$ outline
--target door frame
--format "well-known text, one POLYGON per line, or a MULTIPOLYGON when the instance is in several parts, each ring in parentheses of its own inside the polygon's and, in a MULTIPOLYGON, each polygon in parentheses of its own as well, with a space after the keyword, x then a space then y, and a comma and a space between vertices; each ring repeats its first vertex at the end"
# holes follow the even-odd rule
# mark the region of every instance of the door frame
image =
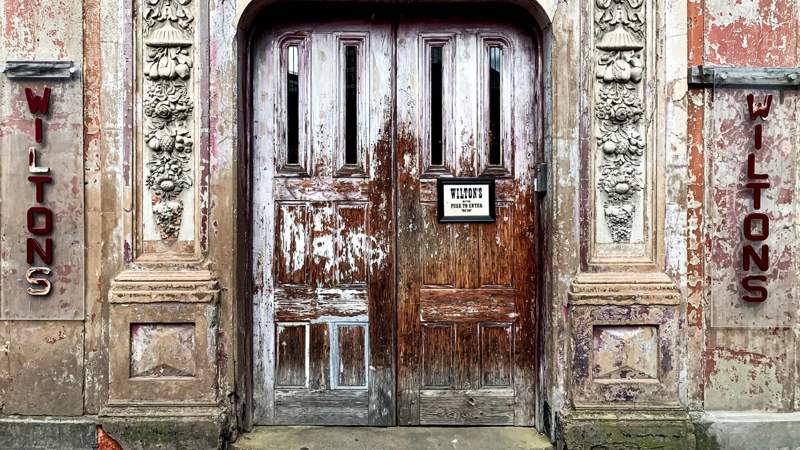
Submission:
MULTIPOLYGON (((272 11, 274 6, 289 3, 281 0, 255 0, 248 5, 240 18, 236 35, 238 66, 236 108, 238 141, 235 163, 236 204, 234 208, 235 226, 239 230, 233 251, 236 256, 234 298, 237 304, 238 339, 246 357, 235 376, 237 391, 243 391, 243 401, 238 403, 245 406, 237 412, 244 430, 252 429, 255 408, 253 393, 255 367, 259 360, 254 353, 254 336, 256 324, 252 304, 255 292, 252 274, 253 212, 252 122, 254 113, 252 93, 254 65, 252 59, 253 45, 263 30, 257 24, 272 11)), ((529 31, 534 34, 541 46, 539 78, 541 101, 538 159, 549 164, 552 159, 550 130, 552 125, 549 113, 552 109, 550 49, 552 45, 551 19, 544 6, 536 1, 514 0, 501 0, 495 3, 503 6, 521 9, 527 16, 531 27, 529 31)), ((550 321, 545 318, 549 311, 545 299, 550 297, 551 281, 543 269, 549 266, 543 262, 551 253, 548 239, 541 238, 535 256, 538 269, 536 296, 534 307, 536 330, 536 364, 535 407, 536 425, 538 429, 549 428, 549 419, 543 424, 543 418, 550 413, 545 405, 545 377, 541 376, 545 366, 545 339, 550 321)), ((547 202, 538 197, 536 209, 538 213, 534 219, 543 236, 551 229, 552 211, 547 202)), ((389 0, 342 2, 345 6, 377 5, 390 5, 395 3, 389 0)), ((398 6, 408 8, 418 4, 453 4, 447 0, 413 1, 398 6)), ((394 341, 393 367, 396 375, 397 345, 394 341)), ((398 134, 394 129, 393 160, 396 155, 395 149, 398 134)), ((395 332, 397 319, 395 306, 392 312, 395 332)), ((483 3, 478 0, 467 0, 463 4, 483 3)), ((396 177, 396 163, 392 165, 396 177)), ((398 189, 394 186, 395 198, 398 189)))

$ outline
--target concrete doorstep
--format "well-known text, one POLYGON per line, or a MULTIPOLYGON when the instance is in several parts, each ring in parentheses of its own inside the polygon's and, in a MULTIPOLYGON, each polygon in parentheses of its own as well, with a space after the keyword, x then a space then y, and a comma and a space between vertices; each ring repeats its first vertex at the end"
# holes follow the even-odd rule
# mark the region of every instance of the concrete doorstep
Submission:
POLYGON ((394 427, 390 428, 352 427, 264 426, 266 427, 255 427, 253 431, 243 435, 230 447, 235 450, 414 450, 526 450, 553 449, 549 440, 532 428, 512 427, 394 427))

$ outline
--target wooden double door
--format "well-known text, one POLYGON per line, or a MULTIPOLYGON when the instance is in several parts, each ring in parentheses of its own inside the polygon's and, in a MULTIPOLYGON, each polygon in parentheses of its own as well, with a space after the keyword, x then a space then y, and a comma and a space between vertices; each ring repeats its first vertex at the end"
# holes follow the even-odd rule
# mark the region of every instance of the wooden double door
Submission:
POLYGON ((428 15, 371 14, 367 20, 340 19, 317 10, 317 17, 296 21, 296 14, 274 14, 275 22, 252 44, 252 100, 254 384, 255 422, 261 424, 374 425, 533 425, 536 375, 536 253, 539 236, 532 180, 541 145, 540 50, 536 36, 511 18, 467 13, 436 21, 428 15), (436 178, 490 176, 496 182, 496 222, 446 224, 437 222, 436 178))

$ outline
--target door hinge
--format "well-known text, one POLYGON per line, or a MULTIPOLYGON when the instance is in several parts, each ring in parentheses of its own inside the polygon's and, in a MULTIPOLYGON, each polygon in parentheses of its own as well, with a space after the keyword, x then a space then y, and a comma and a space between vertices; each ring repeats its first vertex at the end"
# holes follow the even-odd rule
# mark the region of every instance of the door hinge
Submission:
POLYGON ((534 184, 534 191, 538 193, 546 193, 548 190, 548 163, 539 163, 535 165, 534 184))

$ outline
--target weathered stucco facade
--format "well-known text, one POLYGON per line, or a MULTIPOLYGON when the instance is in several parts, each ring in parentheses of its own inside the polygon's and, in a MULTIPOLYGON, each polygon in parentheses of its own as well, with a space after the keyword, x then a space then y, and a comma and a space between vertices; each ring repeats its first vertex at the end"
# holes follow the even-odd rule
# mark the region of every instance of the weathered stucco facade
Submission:
MULTIPOLYGON (((277 102, 257 89, 259 41, 276 10, 309 8, 301 2, 257 0, 3 0, 0 89, 0 257, 0 448, 88 448, 113 438, 124 448, 217 448, 270 417, 268 377, 276 363, 268 345, 273 309, 261 300, 273 294, 257 274, 273 272, 273 259, 258 258, 259 234, 275 231, 272 203, 264 203, 259 132, 260 109, 277 102), (49 79, 20 73, 31 68, 13 61, 71 61, 74 68, 49 79), (43 287, 30 277, 49 280, 49 295, 30 295, 43 287), (50 88, 48 108, 33 108, 43 97, 50 88), (50 272, 27 273, 31 267, 46 267, 50 272)), ((547 164, 547 178, 533 173, 520 183, 535 212, 535 233, 529 233, 536 287, 528 321, 533 359, 529 387, 532 400, 521 409, 537 428, 561 448, 794 448, 800 445, 798 392, 798 199, 797 84, 784 90, 727 85, 724 80, 689 86, 686 69, 699 66, 798 68, 798 5, 792 0, 739 1, 611 0, 571 2, 513 0, 506 3, 471 2, 471 7, 509 11, 525 24, 540 52, 529 77, 542 85, 531 89, 537 110, 530 113, 529 161, 547 164), (748 239, 741 225, 754 210, 748 168, 755 124, 763 124, 763 146, 755 151, 756 173, 770 176, 759 207, 769 218, 769 268, 743 270, 741 256, 748 239), (751 272, 763 272, 770 295, 764 303, 745 303, 741 280, 751 272), (746 95, 774 95, 767 121, 750 120, 746 95)), ((420 425, 419 418, 395 409, 393 394, 402 388, 406 359, 392 350, 369 360, 370 380, 393 380, 368 392, 389 392, 364 418, 371 425, 420 425)), ((417 149, 399 129, 364 137, 391 156, 391 167, 364 167, 388 180, 416 173, 404 155, 417 149)), ((392 349, 403 343, 405 305, 395 305, 385 315, 363 314, 369 324, 386 323, 387 342, 364 338, 361 345, 392 349)), ((403 245, 373 246, 370 270, 404 271, 403 245)), ((404 193, 387 180, 390 230, 415 221, 404 216, 404 193)), ((379 7, 393 15, 415 10, 417 2, 360 2, 352 9, 379 7)), ((399 126, 414 102, 389 108, 391 100, 373 105, 399 126)), ((373 83, 373 91, 394 89, 399 82, 373 83)))

